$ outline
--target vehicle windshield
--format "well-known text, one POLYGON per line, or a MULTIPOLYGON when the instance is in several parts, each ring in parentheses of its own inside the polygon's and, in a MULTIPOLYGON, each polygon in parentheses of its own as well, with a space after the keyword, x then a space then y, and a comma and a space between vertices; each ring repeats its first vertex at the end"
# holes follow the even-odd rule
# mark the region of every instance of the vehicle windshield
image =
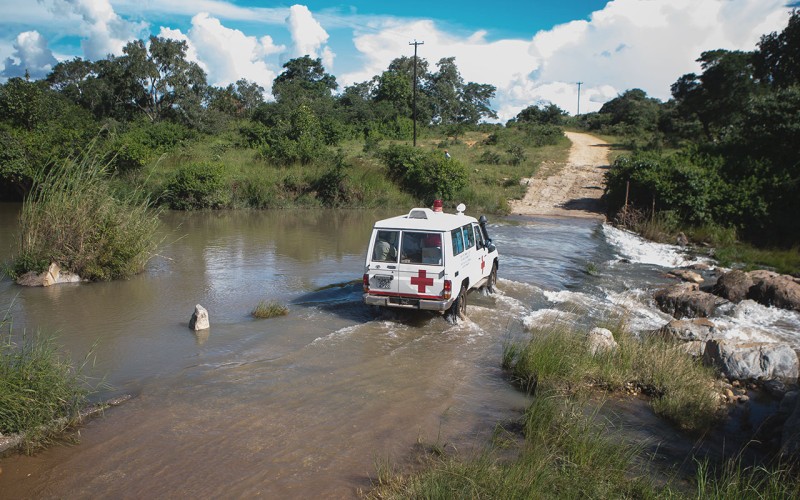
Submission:
POLYGON ((435 232, 411 232, 405 231, 403 234, 402 245, 400 257, 402 263, 437 265, 442 265, 442 237, 441 233, 435 232))

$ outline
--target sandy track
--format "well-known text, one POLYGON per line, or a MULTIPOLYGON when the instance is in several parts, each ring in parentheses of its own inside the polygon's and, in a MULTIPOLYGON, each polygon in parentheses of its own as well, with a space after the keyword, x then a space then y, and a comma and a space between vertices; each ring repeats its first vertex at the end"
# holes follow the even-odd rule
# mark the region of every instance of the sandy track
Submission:
POLYGON ((572 132, 564 132, 572 142, 566 164, 543 164, 535 176, 529 179, 522 180, 529 185, 523 200, 510 200, 511 213, 519 215, 549 215, 605 219, 604 206, 600 199, 604 190, 604 174, 608 168, 608 152, 609 144, 589 134, 572 132))

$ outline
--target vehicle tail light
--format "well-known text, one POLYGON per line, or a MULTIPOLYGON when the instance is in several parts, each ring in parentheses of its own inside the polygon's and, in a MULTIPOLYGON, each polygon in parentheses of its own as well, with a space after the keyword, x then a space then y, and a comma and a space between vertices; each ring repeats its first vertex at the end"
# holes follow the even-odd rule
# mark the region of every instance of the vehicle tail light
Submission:
POLYGON ((444 281, 444 286, 442 294, 443 299, 448 299, 451 297, 452 293, 452 283, 449 279, 444 281))
POLYGON ((369 274, 367 273, 366 272, 363 276, 363 291, 366 292, 364 293, 369 292, 369 274))

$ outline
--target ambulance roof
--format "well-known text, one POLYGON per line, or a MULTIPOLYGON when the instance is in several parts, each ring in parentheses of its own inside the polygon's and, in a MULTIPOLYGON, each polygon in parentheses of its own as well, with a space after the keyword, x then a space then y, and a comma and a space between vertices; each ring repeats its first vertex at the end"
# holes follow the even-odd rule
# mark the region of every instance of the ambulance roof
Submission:
POLYGON ((448 231, 462 226, 477 221, 474 217, 468 216, 462 213, 452 214, 441 212, 436 212, 427 208, 414 208, 408 214, 394 217, 378 221, 374 224, 374 228, 387 229, 398 229, 440 231, 448 231))

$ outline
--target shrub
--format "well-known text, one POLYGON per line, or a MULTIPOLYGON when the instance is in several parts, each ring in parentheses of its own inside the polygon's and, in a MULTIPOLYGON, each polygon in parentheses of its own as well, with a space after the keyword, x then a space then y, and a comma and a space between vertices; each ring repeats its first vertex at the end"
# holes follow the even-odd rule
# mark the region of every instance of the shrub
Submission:
POLYGON ((140 193, 136 192, 123 196, 113 194, 106 178, 106 166, 87 154, 80 162, 68 161, 55 165, 47 176, 38 180, 24 204, 20 219, 20 252, 13 265, 18 273, 36 269, 25 269, 29 264, 37 267, 42 263, 56 262, 64 269, 91 280, 109 280, 129 277, 141 271, 155 249, 154 236, 159 223, 158 214, 150 209, 148 201, 140 198, 140 193))
POLYGON ((224 205, 222 192, 224 187, 224 170, 221 164, 191 164, 182 167, 177 171, 174 178, 168 183, 165 197, 171 208, 181 210, 190 210, 208 208, 220 208, 224 205))
POLYGON ((345 162, 343 153, 340 151, 334 159, 332 165, 313 183, 313 189, 316 190, 318 198, 322 200, 325 205, 335 207, 350 201, 350 190, 348 186, 349 176, 347 172, 348 165, 345 162))
POLYGON ((682 222, 701 224, 713 221, 715 213, 724 202, 727 186, 719 176, 720 159, 691 152, 666 155, 651 152, 645 153, 640 152, 630 156, 619 157, 606 175, 608 201, 611 208, 616 210, 624 205, 626 185, 630 181, 628 204, 644 210, 674 211, 682 222))
POLYGON ((495 165, 499 165, 502 161, 502 157, 499 153, 490 150, 486 150, 480 157, 480 162, 486 164, 495 165))
POLYGON ((458 161, 454 159, 449 159, 437 152, 431 152, 405 145, 392 145, 384 152, 383 158, 389 170, 390 176, 401 184, 404 189, 421 199, 429 201, 438 196, 445 200, 452 200, 456 192, 465 186, 467 181, 467 175, 466 168, 458 161))

